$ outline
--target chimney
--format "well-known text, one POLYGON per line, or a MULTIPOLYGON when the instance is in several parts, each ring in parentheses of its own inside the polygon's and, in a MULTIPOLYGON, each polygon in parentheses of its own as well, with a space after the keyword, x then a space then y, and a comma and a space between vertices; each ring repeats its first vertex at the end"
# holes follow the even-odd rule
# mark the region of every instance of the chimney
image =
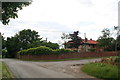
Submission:
POLYGON ((46 41, 47 43, 47 39, 46 37, 46 41))

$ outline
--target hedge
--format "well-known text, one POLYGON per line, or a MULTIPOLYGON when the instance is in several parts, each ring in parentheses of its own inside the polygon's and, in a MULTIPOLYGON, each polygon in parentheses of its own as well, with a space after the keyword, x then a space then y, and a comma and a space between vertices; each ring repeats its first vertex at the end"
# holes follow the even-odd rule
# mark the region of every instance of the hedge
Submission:
POLYGON ((76 51, 65 49, 58 49, 54 50, 50 48, 43 46, 39 46, 41 47, 31 48, 24 50, 19 51, 18 54, 23 55, 27 54, 36 55, 47 55, 54 54, 58 55, 59 54, 63 54, 75 52, 76 51))
POLYGON ((89 49, 88 50, 88 51, 93 52, 97 51, 96 50, 95 48, 91 48, 89 49))

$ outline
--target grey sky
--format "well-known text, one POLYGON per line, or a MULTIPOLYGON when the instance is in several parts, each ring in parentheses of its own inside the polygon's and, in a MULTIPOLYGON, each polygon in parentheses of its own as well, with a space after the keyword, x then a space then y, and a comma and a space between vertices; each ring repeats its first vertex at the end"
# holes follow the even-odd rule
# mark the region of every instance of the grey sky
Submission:
POLYGON ((62 35, 62 32, 69 33, 78 30, 80 31, 80 35, 83 39, 84 37, 84 33, 86 33, 88 38, 92 38, 96 40, 101 34, 101 30, 105 28, 108 28, 113 29, 113 26, 117 26, 118 24, 118 2, 119 0, 79 0, 33 0, 33 3, 29 6, 22 9, 24 10, 19 11, 18 15, 19 17, 19 18, 14 20, 12 19, 8 26, 7 24, 6 26, 1 23, 0 24, 0 32, 4 33, 4 36, 7 37, 13 36, 19 31, 23 29, 26 29, 30 28, 30 29, 38 31, 41 36, 41 37, 48 38, 49 41, 56 42, 60 42, 61 40, 60 36, 62 35))

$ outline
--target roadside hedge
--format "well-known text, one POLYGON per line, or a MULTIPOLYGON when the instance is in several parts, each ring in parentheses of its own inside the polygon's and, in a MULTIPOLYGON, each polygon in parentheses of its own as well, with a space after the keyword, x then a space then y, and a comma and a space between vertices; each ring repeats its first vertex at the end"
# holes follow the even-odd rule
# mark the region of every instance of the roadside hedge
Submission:
POLYGON ((88 50, 88 51, 93 52, 97 51, 96 50, 95 48, 91 48, 89 49, 88 50))
POLYGON ((57 49, 52 51, 54 52, 52 53, 57 54, 61 54, 72 53, 76 51, 65 49, 57 49))
POLYGON ((55 55, 61 54, 72 53, 76 51, 65 49, 58 49, 54 50, 48 47, 43 46, 39 46, 41 47, 31 48, 24 50, 19 51, 18 54, 23 55, 27 54, 36 55, 44 55, 57 54, 55 55))

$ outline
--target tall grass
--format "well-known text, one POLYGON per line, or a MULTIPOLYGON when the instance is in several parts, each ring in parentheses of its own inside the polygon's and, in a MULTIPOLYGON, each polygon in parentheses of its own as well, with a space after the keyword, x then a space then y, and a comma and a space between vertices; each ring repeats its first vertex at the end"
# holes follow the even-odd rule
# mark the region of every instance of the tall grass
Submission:
POLYGON ((87 64, 86 64, 82 67, 82 71, 88 74, 89 75, 94 76, 98 78, 107 79, 111 79, 118 80, 120 72, 119 71, 118 66, 114 66, 110 64, 96 63, 89 63, 87 64))
POLYGON ((2 77, 2 78, 6 79, 6 78, 10 79, 8 78, 13 78, 13 75, 10 71, 6 65, 7 64, 5 64, 2 62, 0 62, 0 68, 2 65, 2 75, 1 73, 2 77))

